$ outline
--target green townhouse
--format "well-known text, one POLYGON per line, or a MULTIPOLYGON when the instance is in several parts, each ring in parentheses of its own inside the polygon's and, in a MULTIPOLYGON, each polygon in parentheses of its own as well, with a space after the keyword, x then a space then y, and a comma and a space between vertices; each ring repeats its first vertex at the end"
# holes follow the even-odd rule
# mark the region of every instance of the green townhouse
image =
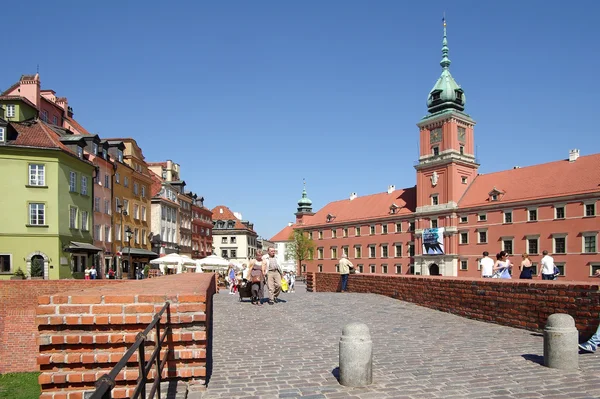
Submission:
POLYGON ((10 279, 20 268, 27 276, 49 279, 83 278, 85 268, 92 264, 93 257, 100 249, 92 245, 93 207, 95 166, 87 160, 83 150, 87 143, 83 136, 62 136, 50 125, 36 118, 18 122, 5 120, 5 108, 0 108, 0 187, 3 193, 0 197, 0 279, 10 279))

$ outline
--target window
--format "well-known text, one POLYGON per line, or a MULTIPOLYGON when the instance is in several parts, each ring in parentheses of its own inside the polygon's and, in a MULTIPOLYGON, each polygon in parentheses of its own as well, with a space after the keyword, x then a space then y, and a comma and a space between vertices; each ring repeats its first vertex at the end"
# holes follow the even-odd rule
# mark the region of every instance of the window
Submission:
POLYGON ((383 224, 382 227, 382 234, 387 234, 388 232, 388 226, 387 224, 383 224))
POLYGON ((532 254, 538 254, 538 238, 528 238, 527 241, 527 253, 531 255, 532 254))
POLYGON ((49 121, 48 120, 48 114, 47 110, 43 110, 41 116, 40 120, 41 119, 45 122, 49 121))
POLYGON ((124 187, 129 187, 129 180, 127 176, 124 176, 124 187))
POLYGON ((597 251, 597 242, 596 244, 597 234, 595 233, 584 233, 583 236, 583 252, 586 253, 596 253, 597 251))
POLYGON ((10 104, 6 106, 6 116, 7 118, 11 118, 15 117, 16 111, 16 107, 14 104, 10 104))
POLYGON ((434 219, 430 220, 431 229, 432 228, 437 228, 438 226, 438 221, 437 219, 434 219))
POLYGON ((360 229, 360 227, 356 227, 355 230, 355 236, 359 237, 361 233, 360 232, 361 227, 360 229))
POLYGON ((29 164, 29 186, 45 186, 45 165, 41 164, 29 164))
POLYGON ((323 272, 323 266, 324 265, 320 264, 318 266, 318 272, 321 273, 323 272))
POLYGON ((141 211, 141 217, 142 221, 146 222, 146 207, 144 206, 142 206, 141 211))
POLYGON ((100 199, 99 197, 95 197, 94 200, 94 211, 96 212, 100 212, 100 199))
POLYGON ((318 234, 318 238, 319 240, 323 239, 323 231, 319 231, 318 234))
POLYGON ((92 142, 92 153, 93 155, 97 155, 98 153, 98 144, 94 142, 92 142))
POLYGON ((227 244, 227 237, 222 237, 222 244, 227 244))
POLYGON ((388 266, 387 264, 383 264, 381 267, 382 271, 383 274, 387 274, 388 272, 388 266))
POLYGON ((81 181, 81 194, 83 195, 87 195, 87 189, 88 181, 87 176, 82 176, 81 181))
POLYGON ((147 244, 147 241, 146 230, 142 230, 142 244, 145 245, 147 244))
POLYGON ((561 236, 563 237, 554 237, 554 253, 558 253, 562 254, 566 253, 566 236, 561 236))
POLYGON ((487 231, 479 231, 478 233, 479 243, 487 243, 487 231))
POLYGON ((361 246, 355 246, 355 258, 357 258, 357 259, 362 257, 362 250, 361 246))
POLYGON ((337 249, 336 247, 332 247, 331 250, 331 258, 333 259, 337 259, 337 249))
POLYGON ((313 232, 312 231, 308 233, 308 236, 311 241, 313 238, 313 232))
POLYGON ((139 219, 139 206, 138 204, 134 204, 134 219, 140 220, 139 219))
POLYGON ((84 231, 88 231, 88 212, 86 211, 82 211, 81 214, 81 230, 84 231))
POLYGON ((438 156, 439 154, 439 148, 438 146, 434 146, 433 148, 432 146, 432 153, 434 156, 438 156))
POLYGON ((128 215, 129 213, 129 200, 125 199, 123 199, 123 211, 127 212, 128 215))
POLYGON ((460 219, 460 223, 467 223, 468 221, 468 216, 461 216, 460 219))
POLYGON ((364 273, 364 265, 362 264, 358 264, 358 267, 357 265, 359 273, 364 273))
POLYGON ((77 154, 78 158, 82 159, 83 157, 83 148, 79 146, 77 146, 77 154))
POLYGON ((371 225, 370 228, 370 235, 374 235, 376 233, 376 229, 375 225, 371 225))
POLYGON ((116 183, 120 184, 120 174, 117 172, 115 175, 115 179, 116 183))
POLYGON ((502 241, 503 249, 506 253, 511 254, 513 254, 513 240, 511 239, 503 239, 502 241))
POLYGON ((119 149, 117 151, 117 157, 119 162, 123 163, 123 151, 119 149))
POLYGON ((387 258, 388 256, 388 245, 382 245, 381 248, 381 254, 382 258, 387 258))
POLYGON ((370 273, 376 273, 376 266, 375 264, 371 264, 369 265, 370 271, 370 273))
POLYGON ((5 129, 4 127, 0 127, 0 142, 5 142, 6 140, 5 133, 5 129))
POLYGON ((101 233, 101 226, 99 225, 94 225, 93 236, 94 240, 100 241, 102 240, 101 233))
POLYGON ((12 255, 10 254, 0 254, 0 273, 10 273, 12 269, 11 265, 12 255))
POLYGON ((29 203, 29 212, 30 216, 29 221, 29 225, 36 226, 45 225, 45 204, 39 203, 29 203))
POLYGON ((76 229, 77 225, 77 208, 73 207, 70 207, 69 210, 69 227, 72 229, 76 229))
POLYGON ((439 203, 439 199, 438 195, 432 195, 431 198, 431 205, 438 205, 439 203))
POLYGON ((134 182, 133 187, 133 192, 135 196, 136 194, 136 197, 139 193, 139 186, 137 182, 134 182))
POLYGON ((230 243, 232 244, 236 244, 236 237, 231 237, 230 239, 230 243))
POLYGON ((135 244, 139 244, 139 230, 140 229, 136 228, 134 230, 134 242, 135 244))
POLYGON ((460 244, 468 244, 468 232, 461 232, 460 235, 460 244))
POLYGON ((478 215, 478 220, 481 221, 486 221, 487 219, 487 214, 483 213, 478 215))
POLYGON ((495 194, 495 193, 490 196, 491 201, 497 201, 498 199, 498 194, 495 194))
POLYGON ((512 223, 512 211, 505 211, 504 214, 504 223, 512 223))
POLYGON ((77 188, 77 175, 76 173, 71 171, 70 174, 69 192, 76 192, 77 188))
POLYGON ((414 232, 415 230, 415 222, 409 222, 409 230, 407 231, 414 232))
POLYGON ((563 262, 559 263, 555 262, 555 266, 558 268, 559 272, 559 276, 565 276, 565 263, 563 262))
POLYGON ((111 227, 107 225, 107 226, 104 227, 104 240, 107 242, 111 242, 111 227))
MULTIPOLYGON (((116 224, 115 227, 115 240, 120 241, 121 241, 121 224, 116 224)), ((163 234, 161 234, 161 238, 164 237, 164 232, 163 230, 163 234)), ((164 230, 164 228, 162 229, 164 230)))
POLYGON ((339 271, 339 264, 336 264, 335 267, 336 273, 339 273, 340 269, 339 271))
POLYGON ((564 219, 565 217, 565 207, 563 206, 557 206, 559 207, 555 207, 555 219, 564 219))
POLYGON ((141 195, 144 199, 146 196, 146 188, 143 184, 141 187, 141 195))
POLYGON ((333 229, 331 230, 332 238, 337 238, 337 229, 333 229))
POLYGON ((463 184, 467 184, 468 182, 468 178, 463 176, 462 178, 461 176, 461 183, 463 184))
POLYGON ((590 267, 590 276, 592 276, 597 272, 595 271, 600 270, 600 263, 598 264, 591 264, 590 267))
POLYGON ((395 244, 395 257, 401 257, 402 255, 402 244, 395 244))
POLYGON ((468 270, 468 264, 467 260, 461 260, 460 263, 460 270, 468 270))
POLYGON ((537 209, 529 209, 528 212, 528 221, 537 221, 537 209))
POLYGON ((402 232, 402 224, 401 222, 397 222, 395 226, 396 226, 395 228, 396 230, 394 231, 398 232, 402 232))
POLYGON ((398 274, 402 274, 402 268, 401 264, 396 264, 395 267, 395 273, 398 274))
POLYGON ((343 231, 343 236, 344 238, 348 237, 348 228, 344 228, 343 231))
POLYGON ((585 216, 588 217, 595 216, 595 203, 591 203, 589 204, 585 204, 585 216))
POLYGON ((375 246, 376 245, 372 244, 369 247, 369 258, 375 258, 376 255, 375 246))
POLYGON ((410 257, 414 257, 415 255, 415 249, 414 244, 410 243, 412 244, 408 244, 409 246, 409 255, 410 257))
POLYGON ((319 247, 317 250, 318 254, 317 259, 323 259, 323 253, 324 251, 322 247, 319 247))
POLYGON ((531 265, 532 269, 531 268, 532 272, 532 273, 534 276, 538 274, 538 266, 536 262, 532 262, 532 267, 531 265))
POLYGON ((342 252, 345 256, 349 256, 349 250, 348 246, 344 246, 343 248, 342 246, 342 252))
POLYGON ((221 257, 227 259, 228 257, 228 250, 224 249, 223 249, 221 253, 221 257))

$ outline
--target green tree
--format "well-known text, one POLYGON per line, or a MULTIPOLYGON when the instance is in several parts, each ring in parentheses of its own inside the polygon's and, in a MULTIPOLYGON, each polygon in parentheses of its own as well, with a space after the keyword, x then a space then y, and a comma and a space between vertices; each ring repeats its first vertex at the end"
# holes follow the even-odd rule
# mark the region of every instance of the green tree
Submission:
POLYGON ((301 265, 304 260, 311 259, 315 249, 315 242, 301 229, 296 229, 291 234, 289 238, 289 242, 286 244, 285 259, 288 260, 294 259, 298 263, 296 275, 302 276, 302 270, 301 265))

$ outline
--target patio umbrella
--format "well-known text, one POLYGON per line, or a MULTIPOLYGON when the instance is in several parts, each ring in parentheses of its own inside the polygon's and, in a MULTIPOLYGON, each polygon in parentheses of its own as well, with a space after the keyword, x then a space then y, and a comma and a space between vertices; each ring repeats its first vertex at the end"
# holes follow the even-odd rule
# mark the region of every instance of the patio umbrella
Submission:
POLYGON ((230 263, 229 261, 220 257, 216 255, 211 255, 207 257, 199 260, 196 262, 205 270, 211 270, 215 271, 222 270, 226 270, 230 263))

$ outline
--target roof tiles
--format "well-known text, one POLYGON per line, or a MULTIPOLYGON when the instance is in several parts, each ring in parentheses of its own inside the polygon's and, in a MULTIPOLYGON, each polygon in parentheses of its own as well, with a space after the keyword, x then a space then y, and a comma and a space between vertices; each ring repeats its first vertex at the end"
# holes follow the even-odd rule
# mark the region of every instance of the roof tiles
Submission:
POLYGON ((298 225, 294 224, 293 225, 289 225, 284 228, 270 239, 269 241, 274 242, 290 241, 290 237, 294 229, 298 225))

